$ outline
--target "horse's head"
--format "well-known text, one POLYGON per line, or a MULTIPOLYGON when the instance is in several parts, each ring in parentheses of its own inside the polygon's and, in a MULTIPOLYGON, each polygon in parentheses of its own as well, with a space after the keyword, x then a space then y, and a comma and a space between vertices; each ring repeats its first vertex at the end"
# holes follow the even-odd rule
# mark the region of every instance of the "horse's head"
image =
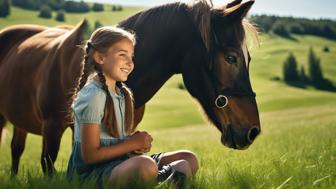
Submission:
POLYGON ((187 89, 201 104, 210 120, 222 133, 221 142, 226 146, 237 149, 245 149, 251 144, 260 132, 260 126, 259 115, 254 93, 251 86, 249 78, 249 67, 250 57, 245 42, 244 18, 254 2, 251 1, 241 4, 239 0, 227 5, 220 9, 211 8, 208 14, 210 17, 209 29, 204 29, 208 34, 208 42, 203 36, 192 47, 184 58, 182 66, 182 75, 187 89))

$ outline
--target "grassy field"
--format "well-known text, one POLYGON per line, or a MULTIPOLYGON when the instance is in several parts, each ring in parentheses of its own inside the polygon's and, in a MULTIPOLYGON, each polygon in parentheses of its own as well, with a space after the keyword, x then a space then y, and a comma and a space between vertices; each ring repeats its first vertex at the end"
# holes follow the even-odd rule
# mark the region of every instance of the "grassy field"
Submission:
MULTIPOLYGON (((334 137, 336 130, 336 94, 331 92, 319 91, 311 87, 304 89, 289 86, 280 81, 273 81, 269 78, 281 75, 282 64, 290 51, 294 53, 299 63, 306 66, 309 47, 312 46, 321 61, 325 77, 336 83, 336 42, 313 36, 295 36, 297 41, 289 40, 275 36, 263 35, 261 39, 261 47, 252 49, 251 78, 254 89, 257 93, 257 100, 260 112, 262 128, 262 133, 251 147, 244 151, 237 151, 223 147, 220 143, 220 133, 204 119, 203 113, 196 101, 185 91, 178 89, 178 84, 182 82, 179 75, 171 78, 150 102, 147 106, 145 117, 138 129, 147 130, 154 136, 154 143, 151 153, 181 149, 188 149, 193 151, 197 154, 200 164, 200 169, 195 179, 189 187, 210 189, 227 188, 336 188, 336 143, 334 137), (327 45, 332 52, 326 53, 322 52, 322 47, 327 45)), ((68 129, 62 139, 61 149, 55 166, 59 173, 57 177, 51 180, 44 178, 41 172, 40 162, 41 146, 41 137, 33 135, 28 136, 26 148, 21 160, 19 175, 16 179, 11 179, 8 174, 10 170, 10 145, 12 125, 7 125, 6 130, 6 139, 0 150, 0 188, 79 188, 79 185, 70 185, 64 181, 64 174, 71 149, 71 133, 68 129)), ((32 12, 15 9, 12 17, 8 19, 0 19, 0 28, 14 23, 23 23, 25 18, 32 17, 30 22, 47 25, 56 25, 57 23, 37 19, 33 17, 32 12)), ((115 23, 119 19, 132 13, 137 8, 126 8, 129 12, 119 13, 108 18, 101 20, 103 24, 115 23)), ((68 20, 72 24, 81 19, 82 15, 73 15, 68 20)), ((98 19, 97 14, 90 13, 90 20, 98 19)), ((91 184, 85 188, 90 188, 91 184)))

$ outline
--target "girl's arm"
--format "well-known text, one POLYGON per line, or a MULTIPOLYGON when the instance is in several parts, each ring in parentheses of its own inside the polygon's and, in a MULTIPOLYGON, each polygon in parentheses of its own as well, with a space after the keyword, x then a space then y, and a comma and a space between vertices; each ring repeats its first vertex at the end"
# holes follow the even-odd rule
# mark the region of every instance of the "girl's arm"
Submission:
POLYGON ((88 164, 92 164, 101 162, 109 160, 123 155, 135 150, 142 148, 147 148, 151 146, 151 139, 150 135, 145 132, 140 132, 133 135, 127 140, 121 143, 106 147, 100 147, 100 128, 98 124, 86 124, 81 126, 81 148, 83 160, 88 164))

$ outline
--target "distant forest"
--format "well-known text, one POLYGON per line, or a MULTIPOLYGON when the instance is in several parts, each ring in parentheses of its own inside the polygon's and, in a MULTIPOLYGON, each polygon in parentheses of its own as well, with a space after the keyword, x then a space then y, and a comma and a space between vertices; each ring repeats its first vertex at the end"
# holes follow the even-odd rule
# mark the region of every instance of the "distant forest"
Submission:
MULTIPOLYGON (((104 11, 104 4, 98 3, 94 3, 91 5, 83 1, 79 1, 67 0, 69 1, 61 0, 0 0, 0 17, 6 17, 10 15, 10 9, 11 5, 25 9, 31 10, 35 10, 40 11, 39 17, 46 18, 52 18, 52 11, 56 11, 57 15, 56 20, 61 21, 65 21, 65 13, 84 13, 92 11, 98 12, 100 11, 104 11)), ((122 11, 123 7, 120 5, 112 5, 111 11, 122 11)))
POLYGON ((58 10, 63 9, 67 11, 68 12, 86 12, 90 11, 90 8, 88 4, 82 1, 78 2, 79 1, 74 1, 56 0, 11 0, 12 5, 20 7, 26 9, 35 10, 39 10, 41 6, 45 5, 49 6, 52 10, 58 10))
POLYGON ((268 33, 272 33, 288 38, 292 38, 291 34, 306 34, 319 36, 335 40, 336 38, 336 21, 328 19, 315 19, 315 20, 303 18, 285 17, 274 16, 264 15, 254 15, 249 18, 260 28, 262 32, 268 33))
MULTIPOLYGON (((11 4, 25 9, 34 10, 38 10, 42 8, 40 7, 47 6, 51 8, 51 9, 55 11, 60 10, 64 10, 67 12, 72 12, 81 13, 90 12, 91 8, 88 4, 83 1, 77 1, 69 0, 71 1, 59 0, 11 0, 11 4)), ((94 3, 92 8, 93 12, 94 11, 103 11, 103 4, 98 3, 94 3)), ((119 7, 112 7, 117 10, 111 10, 114 11, 120 11, 121 7, 122 6, 117 6, 119 7)))

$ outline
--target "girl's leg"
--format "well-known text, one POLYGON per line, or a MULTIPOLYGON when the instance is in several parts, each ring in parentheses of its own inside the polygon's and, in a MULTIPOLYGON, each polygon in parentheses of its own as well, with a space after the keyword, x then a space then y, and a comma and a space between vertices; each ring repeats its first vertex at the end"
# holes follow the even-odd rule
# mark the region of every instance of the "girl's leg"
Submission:
POLYGON ((187 176, 189 175, 188 172, 191 172, 191 175, 195 175, 198 169, 198 161, 194 153, 190 151, 186 150, 178 150, 180 151, 167 152, 162 155, 159 167, 162 167, 163 165, 172 164, 175 169, 186 174, 187 176), (189 168, 186 167, 190 166, 189 167, 189 168))
POLYGON ((190 164, 189 165, 188 161, 184 160, 176 160, 178 161, 174 161, 170 163, 169 163, 174 169, 185 174, 187 176, 185 177, 189 177, 193 176, 193 175, 190 164))
POLYGON ((140 181, 145 182, 150 182, 154 181, 157 176, 158 172, 158 168, 154 160, 149 157, 144 155, 139 155, 141 156, 136 156, 129 159, 120 164, 116 167, 113 170, 111 174, 109 179, 110 183, 121 185, 126 184, 126 182, 132 179, 140 179, 140 181))

